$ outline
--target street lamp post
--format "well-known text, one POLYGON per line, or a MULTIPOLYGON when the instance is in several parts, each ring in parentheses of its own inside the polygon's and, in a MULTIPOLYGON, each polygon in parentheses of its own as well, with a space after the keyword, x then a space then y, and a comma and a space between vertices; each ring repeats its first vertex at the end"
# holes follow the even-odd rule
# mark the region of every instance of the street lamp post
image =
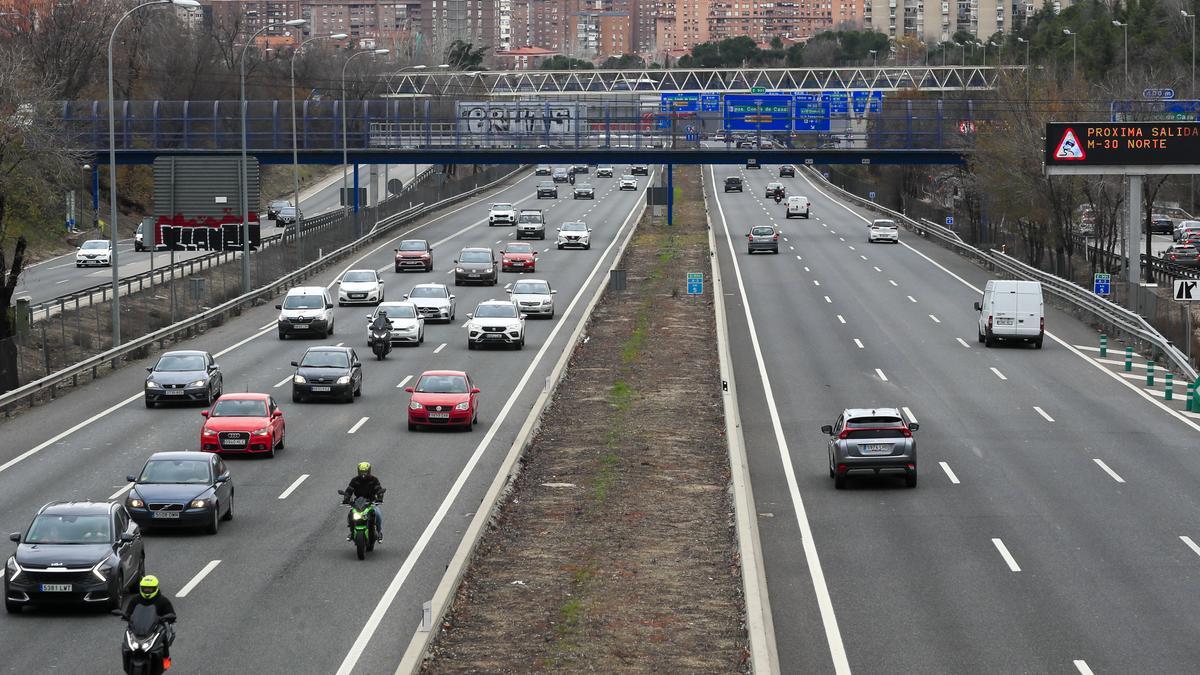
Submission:
POLYGON ((1191 36, 1192 40, 1191 45, 1192 56, 1191 67, 1191 96, 1194 100, 1196 96, 1196 14, 1189 14, 1186 10, 1180 10, 1183 17, 1190 20, 1191 24, 1191 36))
POLYGON ((161 5, 173 5, 192 9, 200 7, 198 0, 153 0, 138 5, 125 12, 115 24, 108 44, 107 55, 107 84, 109 128, 109 146, 110 243, 110 264, 112 272, 112 298, 111 302, 112 320, 112 347, 118 347, 121 343, 119 287, 118 232, 117 182, 116 175, 114 89, 113 64, 113 49, 117 32, 122 22, 138 10, 148 6, 161 5))
POLYGON ((965 43, 959 43, 958 46, 960 47, 961 53, 962 66, 966 67, 966 59, 965 55, 966 51, 966 47, 965 43))
MULTIPOLYGON (((381 55, 389 53, 390 49, 375 49, 355 52, 348 57, 343 66, 341 82, 342 130, 343 162, 343 195, 346 195, 348 168, 347 128, 346 119, 348 112, 346 108, 346 93, 345 78, 348 65, 354 58, 366 54, 374 54, 381 55)), ((355 195, 354 206, 355 232, 356 239, 360 234, 359 228, 357 195, 355 195)))
POLYGON ((991 40, 987 43, 992 46, 997 48, 997 58, 996 65, 999 66, 1003 64, 1003 44, 998 44, 991 40))
POLYGON ((1017 37, 1018 43, 1024 43, 1026 47, 1026 58, 1025 65, 1026 69, 1025 73, 1026 87, 1026 98, 1028 102, 1030 95, 1030 77, 1031 73, 1030 54, 1030 41, 1022 37, 1017 37))
POLYGON ((1124 35, 1124 69, 1127 88, 1130 86, 1129 67, 1128 38, 1128 22, 1121 22, 1113 19, 1112 25, 1123 29, 1124 35))
POLYGON ((1077 66, 1076 54, 1077 34, 1069 29, 1063 28, 1063 34, 1072 37, 1072 80, 1076 79, 1076 64, 1077 66))
POLYGON ((239 174, 242 204, 242 287, 243 293, 248 293, 251 289, 249 257, 249 222, 250 218, 248 161, 247 120, 246 112, 247 104, 245 88, 245 63, 247 50, 262 33, 273 28, 302 26, 307 23, 307 19, 291 19, 283 21, 266 24, 251 35, 243 46, 239 60, 240 70, 240 105, 241 127, 241 162, 239 174))
POLYGON ((305 45, 315 41, 328 39, 337 40, 345 40, 349 35, 345 33, 338 33, 328 35, 314 36, 300 42, 296 50, 292 53, 290 72, 292 142, 293 146, 293 171, 294 205, 296 218, 294 238, 298 241, 302 230, 303 215, 300 207, 298 161, 298 141, 295 84, 295 62, 300 55, 305 45))
POLYGON ((872 55, 873 63, 873 68, 877 68, 877 58, 878 50, 872 49, 868 51, 872 55))

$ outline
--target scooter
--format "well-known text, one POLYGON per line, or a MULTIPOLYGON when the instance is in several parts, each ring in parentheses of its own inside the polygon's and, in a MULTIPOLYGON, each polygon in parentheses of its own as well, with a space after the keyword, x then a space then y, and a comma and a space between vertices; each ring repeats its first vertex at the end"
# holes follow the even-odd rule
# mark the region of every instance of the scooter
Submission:
MULTIPOLYGON (((171 667, 171 660, 163 656, 171 638, 167 623, 172 616, 159 616, 157 611, 152 605, 138 605, 134 609, 128 621, 122 646, 122 656, 124 672, 128 675, 161 675, 171 667)), ((114 610, 114 614, 121 616, 120 610, 114 610)))
MULTIPOLYGON (((360 496, 355 497, 349 505, 350 515, 351 541, 355 544, 358 560, 364 560, 366 551, 372 551, 377 541, 376 532, 371 525, 374 521, 376 503, 381 502, 386 489, 381 489, 376 502, 360 496)), ((338 494, 345 497, 347 493, 343 490, 338 490, 338 494)))
POLYGON ((391 345, 390 330, 386 329, 379 330, 373 328, 370 334, 372 349, 378 360, 383 360, 391 350, 391 345))
POLYGON ((774 196, 775 202, 778 204, 782 202, 783 198, 783 194, 777 191, 774 196))

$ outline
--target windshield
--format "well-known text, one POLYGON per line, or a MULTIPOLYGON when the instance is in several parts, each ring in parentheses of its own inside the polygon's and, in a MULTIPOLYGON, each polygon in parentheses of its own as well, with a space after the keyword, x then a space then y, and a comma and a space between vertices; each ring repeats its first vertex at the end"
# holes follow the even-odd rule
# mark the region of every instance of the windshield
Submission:
POLYGON ((341 351, 322 351, 310 351, 306 353, 300 363, 300 367, 328 367, 345 368, 350 364, 346 353, 341 351))
POLYGON ((622 175, 621 180, 626 181, 633 181, 635 180, 634 176, 626 174, 627 175, 622 175))
POLYGON ((752 234, 758 236, 763 236, 775 234, 773 228, 765 226, 755 227, 752 230, 752 234))
POLYGON ((252 399, 223 399, 218 400, 210 413, 209 417, 266 417, 267 410, 265 401, 252 399))
POLYGON ((464 250, 460 255, 459 261, 469 263, 486 263, 491 262, 491 258, 490 251, 470 250, 464 250))
POLYGON ((207 485, 211 483, 208 460, 150 460, 145 466, 137 481, 139 483, 169 483, 207 485))
POLYGON ((493 304, 481 304, 476 309, 475 318, 513 318, 517 317, 516 307, 511 304, 505 303, 504 304, 497 303, 493 304))
POLYGON ((724 181, 731 183, 741 183, 742 179, 738 177, 727 177, 724 181))
POLYGON ((575 185, 575 190, 587 189, 591 190, 591 188, 590 184, 582 183, 575 185))
POLYGON ((282 305, 284 309, 322 309, 324 306, 324 298, 320 295, 289 295, 282 305))
POLYGON ((558 168, 554 169, 554 174, 564 174, 566 173, 566 169, 564 168, 558 168))
POLYGON ((111 541, 109 515, 105 514, 74 515, 42 514, 37 516, 26 535, 24 542, 32 544, 88 544, 107 543, 111 541))
POLYGON ((426 242, 421 240, 408 240, 400 242, 399 250, 404 251, 424 251, 427 247, 426 242))
POLYGON ((81 248, 88 250, 105 249, 109 248, 109 241, 94 240, 92 241, 88 241, 83 244, 81 248))
POLYGON ((544 188, 554 188, 555 183, 551 182, 541 182, 540 184, 539 182, 539 187, 544 188))
POLYGON ((512 254, 525 254, 532 253, 532 245, 521 243, 509 243, 506 249, 506 252, 512 254))
POLYGON ((445 298, 447 294, 446 288, 441 287, 414 287, 409 294, 409 298, 445 298))
POLYGON ((514 206, 510 203, 496 203, 492 205, 492 210, 513 210, 514 206))
POLYGON ((343 277, 343 282, 376 282, 377 278, 374 271, 354 270, 356 271, 348 271, 343 277))
POLYGON ((542 222, 543 218, 541 213, 522 213, 519 218, 519 223, 535 223, 542 222))
POLYGON ((586 231, 586 225, 581 222, 570 222, 562 224, 561 231, 586 231))
POLYGON ((415 388, 415 392, 428 393, 468 393, 466 378, 455 375, 423 375, 415 388))
POLYGON ((152 604, 135 603, 134 608, 130 616, 128 624, 128 629, 138 638, 145 638, 150 636, 154 631, 159 619, 158 611, 156 606, 152 604))
POLYGON ((197 355, 164 355, 155 366, 155 371, 162 372, 170 372, 201 371, 206 369, 206 361, 205 357, 197 355))
POLYGON ((416 318, 416 312, 414 307, 409 305, 402 306, 393 306, 383 307, 379 309, 377 316, 381 314, 386 315, 389 319, 400 318, 416 318))
POLYGON ((544 282, 530 281, 517 281, 511 290, 515 294, 549 294, 550 289, 548 283, 544 282))
POLYGON ((277 200, 272 202, 271 202, 270 206, 275 207, 279 207, 290 206, 292 205, 290 201, 282 200, 277 200))

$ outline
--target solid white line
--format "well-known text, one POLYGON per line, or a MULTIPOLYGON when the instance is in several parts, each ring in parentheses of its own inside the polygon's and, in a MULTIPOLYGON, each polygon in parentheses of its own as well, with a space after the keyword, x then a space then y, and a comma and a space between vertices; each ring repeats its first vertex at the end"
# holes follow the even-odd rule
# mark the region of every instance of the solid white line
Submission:
POLYGON ((887 377, 884 373, 880 368, 876 368, 875 371, 880 379, 885 382, 889 381, 887 377))
POLYGON ((1081 675, 1094 675, 1093 672, 1085 661, 1081 659, 1077 659, 1072 662, 1076 668, 1081 675))
POLYGON ((864 346, 860 339, 856 338, 854 338, 854 342, 859 349, 863 349, 865 347, 864 346))
POLYGON ((335 347, 340 347, 344 345, 344 343, 342 342, 336 343, 335 347))
POLYGON ((831 298, 828 296, 824 296, 824 300, 828 303, 831 304, 832 302, 831 298))
POLYGON ((287 488, 278 496, 279 501, 285 499, 293 493, 310 475, 308 474, 302 474, 287 488))
POLYGON ((956 337, 956 340, 965 348, 971 349, 970 348, 970 346, 966 341, 959 337, 956 337))
POLYGON ((412 379, 413 375, 408 375, 403 378, 396 386, 398 388, 402 388, 412 379))
POLYGON ((134 401, 142 399, 144 395, 141 391, 131 396, 98 413, 45 441, 17 456, 0 466, 0 472, 2 472, 81 429, 110 414, 120 408, 134 401))
POLYGON ((845 324, 846 324, 846 320, 845 319, 842 315, 838 314, 839 315, 836 315, 840 323, 845 324))
POLYGON ((1200 556, 1200 545, 1198 545, 1188 536, 1180 536, 1181 541, 1191 549, 1196 555, 1200 556))
POLYGON ((282 380, 274 385, 273 384, 273 388, 277 388, 281 387, 285 384, 292 380, 294 376, 293 375, 289 375, 282 380))
POLYGON ((1007 377, 1002 374, 998 369, 994 367, 990 367, 990 369, 999 379, 1003 380, 1007 380, 1007 377))
POLYGON ((449 343, 442 343, 432 352, 435 354, 440 353, 447 345, 449 343))
POLYGON ((65 279, 54 282, 56 285, 61 284, 67 283, 72 280, 70 279, 65 279))
POLYGON ((1054 422, 1055 420, 1039 406, 1033 406, 1033 409, 1047 421, 1050 422, 1054 422))
POLYGON ((911 423, 918 423, 917 419, 909 407, 906 406, 901 408, 901 409, 906 415, 911 423))
POLYGON ((1001 555, 1012 572, 1020 572, 1021 569, 1014 559, 1001 539, 997 538, 992 538, 992 542, 1001 555))
MULTIPOLYGON (((835 670, 838 675, 849 675, 850 669, 831 599, 795 474, 793 460, 783 431, 782 425, 752 314, 751 307, 727 222, 720 199, 715 199, 726 237, 726 241, 738 281, 739 290, 760 378, 764 391, 773 430, 780 455, 785 478, 800 531, 800 540, 806 557, 806 567, 810 575, 835 670)), ((709 165, 712 181, 716 183, 715 168, 709 165)))
POLYGON ((1074 345, 1075 348, 1082 351, 1089 351, 1098 352, 1100 351, 1098 347, 1087 346, 1083 345, 1074 345))
POLYGON ((220 357, 271 331, 275 329, 273 323, 270 328, 262 329, 258 332, 249 336, 218 352, 212 355, 215 357, 220 357))
POLYGON ((1125 480, 1113 470, 1104 462, 1098 458, 1093 458, 1093 461, 1103 470, 1107 473, 1118 483, 1125 483, 1125 480))
POLYGON ((941 322, 935 315, 931 314, 928 314, 929 318, 934 322, 940 324, 941 322))
POLYGON ((199 572, 182 588, 174 596, 180 598, 186 597, 207 575, 221 563, 221 560, 212 560, 199 572))
MULTIPOLYGON (((856 250, 854 246, 852 245, 848 245, 849 250, 855 251, 856 250)), ((866 259, 864 256, 864 260, 866 259)))
POLYGON ((917 301, 913 296, 909 295, 908 298, 912 303, 916 303, 917 301))
POLYGON ((122 494, 131 489, 134 485, 134 483, 130 482, 114 493, 108 497, 108 501, 114 501, 119 498, 122 494))
POLYGON ((348 431, 347 434, 353 434, 363 426, 369 419, 369 417, 365 416, 359 419, 348 431))
POLYGON ((948 477, 952 484, 960 484, 960 480, 958 478, 946 462, 940 460, 939 464, 948 477))

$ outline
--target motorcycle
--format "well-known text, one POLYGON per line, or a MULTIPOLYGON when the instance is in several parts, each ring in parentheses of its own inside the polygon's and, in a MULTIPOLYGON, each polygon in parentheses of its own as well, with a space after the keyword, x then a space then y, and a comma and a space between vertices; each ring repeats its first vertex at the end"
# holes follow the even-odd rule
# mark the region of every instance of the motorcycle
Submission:
POLYGON ((378 360, 383 360, 391 350, 390 329, 382 329, 372 328, 370 338, 372 349, 378 360))
MULTIPOLYGON (((174 615, 160 616, 153 605, 137 605, 129 617, 122 646, 122 655, 124 671, 127 675, 160 675, 171 668, 171 659, 163 655, 172 638, 167 622, 174 615)), ((113 610, 115 615, 121 616, 120 610, 113 610)))
POLYGON ((783 194, 780 192, 776 191, 774 195, 774 199, 777 204, 781 203, 783 199, 783 194))
MULTIPOLYGON (((386 489, 381 489, 376 501, 369 500, 361 496, 357 496, 349 503, 350 515, 351 541, 355 544, 357 556, 359 560, 365 559, 365 553, 373 550, 377 540, 375 528, 370 526, 374 523, 375 505, 381 501, 386 489)), ((346 491, 338 489, 338 494, 345 497, 346 491)))

